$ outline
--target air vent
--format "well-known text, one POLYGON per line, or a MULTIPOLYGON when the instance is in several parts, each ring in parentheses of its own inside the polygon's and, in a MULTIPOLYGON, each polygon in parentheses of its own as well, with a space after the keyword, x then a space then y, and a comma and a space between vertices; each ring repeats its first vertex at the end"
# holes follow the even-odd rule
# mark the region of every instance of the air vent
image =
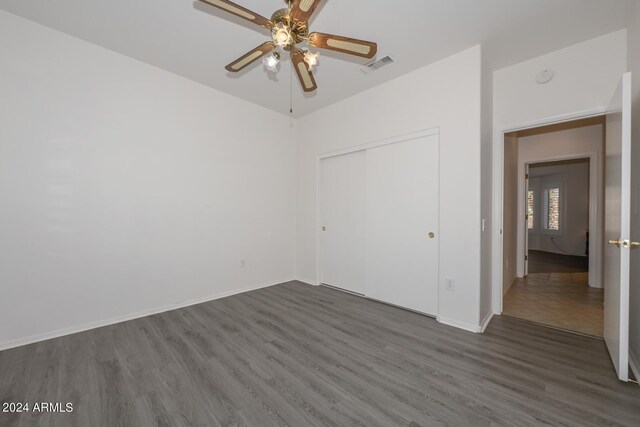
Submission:
POLYGON ((372 72, 379 70, 380 68, 384 67, 393 63, 395 61, 389 56, 385 56, 384 58, 380 59, 369 64, 361 68, 361 71, 365 74, 369 74, 372 72))

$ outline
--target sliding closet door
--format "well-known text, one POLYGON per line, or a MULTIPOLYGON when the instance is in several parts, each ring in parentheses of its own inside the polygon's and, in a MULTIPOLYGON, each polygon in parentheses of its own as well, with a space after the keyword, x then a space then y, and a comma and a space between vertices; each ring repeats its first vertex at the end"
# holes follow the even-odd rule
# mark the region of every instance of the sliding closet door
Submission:
POLYGON ((320 160, 320 227, 319 270, 321 283, 364 295, 365 272, 364 244, 365 220, 365 153, 361 151, 320 160))
POLYGON ((438 267, 439 163, 438 156, 439 136, 433 135, 366 150, 366 185, 367 189, 366 204, 366 295, 372 298, 432 315, 437 315, 438 279, 438 267))

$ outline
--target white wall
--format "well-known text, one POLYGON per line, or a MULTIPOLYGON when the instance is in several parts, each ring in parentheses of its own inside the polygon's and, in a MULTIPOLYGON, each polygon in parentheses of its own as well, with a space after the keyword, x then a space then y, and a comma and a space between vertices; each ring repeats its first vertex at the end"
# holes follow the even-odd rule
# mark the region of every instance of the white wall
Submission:
MULTIPOLYGON (((631 238, 635 241, 640 241, 640 3, 636 3, 634 12, 630 18, 630 26, 628 36, 628 59, 629 69, 633 74, 633 107, 632 178, 632 211, 631 238)), ((636 378, 640 378, 640 250, 631 251, 630 316, 630 360, 636 378)))
POLYGON ((296 151, 288 118, 193 82, 0 11, 0 195, 0 348, 151 312, 189 301, 204 299, 294 278, 295 265, 296 151), (246 259, 246 269, 240 269, 240 259, 246 259))
MULTIPOLYGON (((494 146, 493 150, 494 168, 494 182, 503 182, 503 132, 575 118, 590 114, 601 113, 606 109, 626 67, 627 45, 625 29, 556 51, 495 72, 494 77, 494 146), (542 86, 536 82, 536 75, 545 68, 552 68, 555 73, 554 80, 542 86)), ((494 286, 493 307, 496 313, 501 312, 501 276, 502 269, 499 264, 502 260, 500 230, 502 226, 502 186, 494 186, 493 261, 494 286)))
MULTIPOLYGON (((534 228, 529 230, 528 249, 563 254, 586 257, 586 233, 589 228, 589 160, 584 160, 577 163, 564 163, 557 165, 532 166, 529 173, 530 179, 530 189, 536 191, 534 219, 534 228), (541 193, 545 184, 551 184, 557 182, 561 183, 563 195, 561 195, 563 203, 561 207, 563 214, 560 234, 553 235, 545 234, 542 229, 542 204, 541 193)), ((595 244, 592 239, 590 245, 595 244)))
POLYGON ((596 110, 602 110, 607 107, 626 68, 626 30, 621 30, 494 72, 494 127, 499 131, 514 127, 519 127, 557 117, 596 110), (545 68, 551 68, 555 73, 555 77, 549 83, 541 85, 536 82, 536 75, 545 68))
POLYGON ((504 151, 504 214, 502 239, 504 247, 502 264, 503 272, 503 294, 506 294, 513 282, 517 277, 517 266, 518 252, 517 248, 518 224, 518 165, 518 138, 515 136, 505 136, 504 151))
POLYGON ((476 330, 480 321, 480 179, 480 155, 481 109, 480 82, 481 50, 478 46, 347 99, 302 118, 297 123, 297 136, 299 147, 298 180, 298 278, 311 283, 317 283, 316 255, 317 213, 317 155, 413 132, 436 127, 440 127, 440 168, 441 172, 440 205, 440 282, 439 311, 441 320, 471 329, 476 330), (456 280, 455 291, 446 290, 444 284, 445 277, 456 280))
MULTIPOLYGON (((594 201, 598 203, 591 207, 591 227, 596 231, 591 233, 590 267, 589 284, 595 287, 600 287, 602 282, 602 261, 604 233, 604 202, 604 164, 603 129, 601 124, 585 127, 529 136, 519 138, 518 145, 518 200, 525 201, 525 189, 524 176, 526 163, 554 160, 593 155, 593 163, 590 168, 592 172, 589 177, 591 184, 590 188, 595 188, 594 201)), ((518 204, 518 276, 522 278, 524 274, 525 236, 525 207, 524 202, 518 204)))

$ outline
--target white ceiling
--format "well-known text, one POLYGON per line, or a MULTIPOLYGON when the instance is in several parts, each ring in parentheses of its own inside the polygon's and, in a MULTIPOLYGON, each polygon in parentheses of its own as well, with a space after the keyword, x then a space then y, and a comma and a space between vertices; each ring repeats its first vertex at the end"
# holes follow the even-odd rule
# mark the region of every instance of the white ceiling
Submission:
MULTIPOLYGON (((298 82, 294 80, 294 116, 301 116, 483 42, 493 68, 497 69, 625 27, 628 13, 632 0, 325 0, 310 23, 313 30, 375 41, 379 44, 378 58, 391 54, 396 63, 367 76, 358 70, 368 61, 322 50, 315 76, 319 87, 315 94, 304 96, 298 82)), ((270 38, 268 31, 207 5, 189 0, 0 0, 0 8, 26 18, 285 114, 289 113, 290 91, 290 63, 285 61, 277 75, 266 72, 259 62, 235 75, 226 72, 223 66, 270 38)), ((284 0, 236 0, 239 4, 268 17, 277 9, 285 5, 284 0)))

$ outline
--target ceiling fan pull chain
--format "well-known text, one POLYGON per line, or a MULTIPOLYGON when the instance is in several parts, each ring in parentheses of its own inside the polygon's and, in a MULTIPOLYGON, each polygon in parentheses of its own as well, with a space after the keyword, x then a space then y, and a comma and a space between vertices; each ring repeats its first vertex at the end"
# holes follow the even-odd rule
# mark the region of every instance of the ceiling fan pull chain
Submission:
POLYGON ((292 116, 293 110, 293 67, 290 67, 290 113, 292 116))

